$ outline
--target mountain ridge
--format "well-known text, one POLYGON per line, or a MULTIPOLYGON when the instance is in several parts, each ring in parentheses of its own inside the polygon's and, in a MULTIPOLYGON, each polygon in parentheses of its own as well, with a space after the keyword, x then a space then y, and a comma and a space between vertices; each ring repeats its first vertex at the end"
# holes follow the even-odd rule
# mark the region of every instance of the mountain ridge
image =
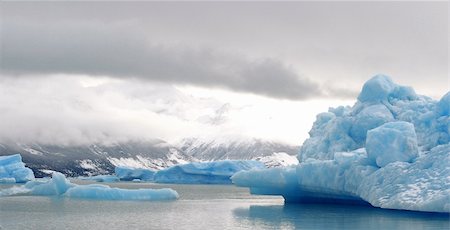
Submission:
POLYGON ((88 176, 113 173, 115 166, 125 166, 158 170, 178 164, 201 161, 226 160, 260 160, 269 167, 275 167, 295 163, 296 159, 297 147, 274 142, 258 140, 235 141, 223 142, 205 141, 200 139, 188 138, 175 145, 170 144, 162 140, 157 139, 149 141, 132 141, 107 145, 99 144, 72 146, 53 145, 13 143, 0 143, 0 156, 20 153, 25 164, 32 169, 37 177, 46 177, 53 171, 57 171, 73 177, 80 176, 88 176))

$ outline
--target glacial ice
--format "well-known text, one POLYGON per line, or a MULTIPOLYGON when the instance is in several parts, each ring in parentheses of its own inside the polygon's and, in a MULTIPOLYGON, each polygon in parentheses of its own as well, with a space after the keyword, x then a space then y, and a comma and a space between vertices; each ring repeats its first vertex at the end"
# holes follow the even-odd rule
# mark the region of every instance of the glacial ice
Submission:
POLYGON ((15 195, 32 195, 55 196, 74 198, 101 200, 158 200, 156 201, 165 200, 174 200, 179 197, 178 193, 174 190, 166 188, 162 189, 130 189, 112 188, 106 185, 93 184, 85 185, 79 185, 72 183, 62 174, 56 171, 49 180, 35 180, 27 182, 25 185, 12 187, 4 190, 0 190, 0 196, 15 195))
POLYGON ((138 179, 141 181, 152 181, 155 173, 155 171, 148 169, 138 168, 134 168, 123 166, 116 166, 115 169, 115 174, 120 180, 127 181, 132 181, 136 179, 138 179))
POLYGON ((77 186, 78 185, 72 183, 62 174, 58 172, 56 172, 52 174, 52 178, 50 180, 38 181, 39 180, 27 182, 24 186, 25 189, 29 190, 29 194, 34 195, 51 196, 58 195, 62 195, 67 192, 67 190, 73 187, 77 186))
POLYGON ((376 128, 372 129, 367 132, 366 149, 368 158, 374 160, 379 167, 383 167, 393 162, 399 161, 410 162, 418 156, 418 150, 417 139, 413 124, 402 121, 398 121, 396 122, 392 122, 386 123, 376 128))
POLYGON ((82 185, 71 188, 64 194, 64 196, 72 198, 94 199, 97 200, 156 200, 160 201, 165 200, 175 200, 179 197, 178 193, 174 190, 169 188, 157 189, 130 189, 112 188, 105 185, 92 184, 90 185, 82 185))
POLYGON ((256 168, 260 169, 265 167, 263 163, 252 160, 222 160, 224 161, 201 162, 196 162, 180 165, 176 165, 166 169, 158 171, 154 176, 154 181, 158 183, 169 183, 192 184, 231 184, 230 177, 237 172, 256 168))
POLYGON ((231 179, 238 186, 250 187, 251 194, 282 195, 287 202, 325 202, 371 204, 372 206, 384 208, 433 212, 450 212, 450 120, 449 115, 450 93, 448 93, 438 102, 426 96, 417 95, 411 87, 396 85, 388 76, 378 75, 365 83, 356 103, 353 107, 330 108, 328 112, 319 114, 310 132, 310 138, 304 142, 298 155, 299 165, 290 167, 271 169, 258 169, 236 173, 231 179))
POLYGON ((120 181, 119 177, 118 177, 114 175, 99 175, 95 176, 83 177, 78 177, 78 179, 83 180, 87 180, 99 182, 105 182, 107 183, 116 182, 120 181))
POLYGON ((0 183, 21 183, 29 181, 34 179, 34 174, 32 170, 26 167, 23 162, 20 154, 13 155, 5 156, 0 156, 0 183))

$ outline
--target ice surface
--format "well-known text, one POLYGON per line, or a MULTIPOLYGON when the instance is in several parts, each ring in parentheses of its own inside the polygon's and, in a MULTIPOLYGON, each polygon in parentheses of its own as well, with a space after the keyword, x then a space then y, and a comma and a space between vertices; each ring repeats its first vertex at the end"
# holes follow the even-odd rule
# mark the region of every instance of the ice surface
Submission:
POLYGON ((310 132, 310 138, 303 143, 298 156, 299 164, 293 167, 244 171, 233 175, 232 180, 236 185, 249 187, 253 194, 283 195, 287 202, 321 202, 364 203, 383 208, 438 212, 450 212, 450 146, 449 142, 450 122, 449 115, 450 93, 448 93, 438 102, 424 96, 417 95, 411 87, 399 86, 386 76, 378 75, 367 82, 353 107, 330 108, 328 112, 319 114, 310 132))
POLYGON ((120 180, 117 176, 113 175, 96 175, 98 176, 82 177, 78 177, 78 179, 85 180, 89 180, 99 182, 106 182, 108 183, 121 181, 120 180))
POLYGON ((366 147, 368 158, 374 160, 379 167, 383 167, 390 163, 398 161, 411 162, 418 156, 418 150, 417 139, 414 128, 414 125, 408 122, 400 121, 396 122, 390 122, 382 125, 367 132, 366 147))
POLYGON ((71 188, 64 194, 64 196, 74 198, 92 199, 101 200, 159 200, 157 201, 166 200, 175 200, 179 197, 178 193, 174 190, 169 188, 157 189, 130 189, 112 188, 108 186, 104 185, 93 184, 91 185, 82 185, 71 188))
POLYGON ((434 148, 425 155, 418 158, 414 163, 400 162, 392 163, 374 172, 362 181, 358 192, 362 198, 377 207, 396 209, 402 209, 422 211, 443 212, 450 212, 450 144, 440 145, 434 148))
POLYGON ((63 194, 70 188, 77 186, 69 181, 64 175, 58 172, 53 173, 53 174, 51 179, 47 181, 32 181, 28 182, 23 186, 26 188, 30 190, 30 194, 35 195, 45 195, 49 196, 54 195, 61 195, 63 194))
POLYGON ((132 181, 136 179, 138 179, 142 181, 152 181, 155 173, 155 171, 149 169, 139 168, 135 168, 123 166, 116 166, 115 169, 115 175, 121 180, 128 181, 132 181))
POLYGON ((77 185, 70 182, 62 173, 54 172, 51 179, 40 181, 36 180, 27 182, 25 185, 2 190, 0 190, 0 196, 13 195, 34 195, 57 196, 88 199, 107 200, 176 200, 179 196, 177 192, 171 189, 130 189, 112 188, 106 185, 93 184, 87 185, 77 185))
POLYGON ((437 113, 441 116, 449 116, 450 114, 450 92, 449 92, 438 102, 437 107, 437 113))
POLYGON ((23 162, 20 154, 13 155, 5 156, 0 156, 0 183, 21 183, 29 181, 34 179, 34 174, 32 170, 26 167, 23 162))
POLYGON ((172 183, 195 184, 231 184, 230 177, 237 172, 244 170, 247 170, 255 168, 265 168, 264 164, 260 162, 251 160, 222 160, 224 161, 201 162, 197 162, 173 166, 167 169, 161 170, 156 173, 154 177, 154 181, 160 183, 172 183))

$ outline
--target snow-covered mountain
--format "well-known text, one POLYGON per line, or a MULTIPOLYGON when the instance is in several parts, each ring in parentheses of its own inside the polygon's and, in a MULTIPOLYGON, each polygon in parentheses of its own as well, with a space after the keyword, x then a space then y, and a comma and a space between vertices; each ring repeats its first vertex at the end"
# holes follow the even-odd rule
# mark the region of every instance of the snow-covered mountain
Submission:
POLYGON ((58 171, 70 176, 104 174, 108 174, 114 172, 114 167, 118 165, 146 168, 161 169, 177 164, 195 161, 192 157, 188 156, 178 149, 163 141, 158 140, 143 142, 130 142, 111 145, 66 146, 30 144, 22 144, 18 143, 12 144, 0 144, 0 155, 21 154, 26 165, 34 171, 36 176, 44 176, 51 171, 58 171))
POLYGON ((236 141, 225 141, 211 140, 207 141, 200 139, 189 138, 182 140, 180 144, 177 145, 179 149, 187 154, 187 155, 203 161, 218 160, 224 160, 228 159, 233 160, 258 160, 263 162, 269 167, 285 166, 297 163, 296 155, 298 152, 299 147, 271 141, 265 141, 257 139, 252 139, 236 141))
POLYGON ((234 142, 235 141, 221 142, 205 142, 198 139, 189 138, 182 141, 181 144, 173 145, 161 140, 146 141, 138 142, 130 142, 108 145, 99 144, 83 146, 72 146, 29 144, 13 143, 15 144, 0 144, 0 155, 8 155, 20 153, 26 165, 32 169, 37 177, 45 176, 54 171, 58 171, 70 176, 84 176, 102 174, 110 174, 114 172, 115 166, 127 166, 141 168, 148 168, 157 170, 169 167, 173 165, 199 161, 206 161, 230 159, 241 160, 247 160, 252 159, 261 161, 269 167, 274 167, 292 164, 296 162, 295 155, 297 152, 298 147, 272 142, 267 142, 259 140, 234 142))

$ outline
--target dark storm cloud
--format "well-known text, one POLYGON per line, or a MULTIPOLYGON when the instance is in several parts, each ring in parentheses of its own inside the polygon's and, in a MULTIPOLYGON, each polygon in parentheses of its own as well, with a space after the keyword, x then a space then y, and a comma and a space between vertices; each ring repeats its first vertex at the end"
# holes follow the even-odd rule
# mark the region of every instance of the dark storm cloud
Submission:
POLYGON ((57 73, 82 74, 123 78, 135 78, 153 81, 225 88, 241 92, 248 92, 277 98, 302 99, 323 95, 318 85, 305 77, 300 76, 283 63, 275 59, 267 58, 250 58, 242 54, 223 51, 217 49, 201 47, 192 47, 181 44, 164 44, 152 43, 148 34, 136 23, 132 21, 115 23, 88 22, 84 21, 49 22, 43 23, 25 20, 16 20, 3 24, 2 49, 1 53, 2 61, 2 71, 8 75, 53 74, 57 73))
POLYGON ((106 75, 121 78, 133 78, 172 83, 224 88, 279 98, 302 99, 310 97, 353 97, 366 79, 381 72, 390 75, 399 83, 418 86, 418 92, 442 94, 447 89, 442 82, 448 81, 448 2, 285 2, 281 3, 271 2, 258 3, 240 2, 59 2, 2 2, 1 69, 9 74, 62 73, 78 73, 90 75, 106 75))

